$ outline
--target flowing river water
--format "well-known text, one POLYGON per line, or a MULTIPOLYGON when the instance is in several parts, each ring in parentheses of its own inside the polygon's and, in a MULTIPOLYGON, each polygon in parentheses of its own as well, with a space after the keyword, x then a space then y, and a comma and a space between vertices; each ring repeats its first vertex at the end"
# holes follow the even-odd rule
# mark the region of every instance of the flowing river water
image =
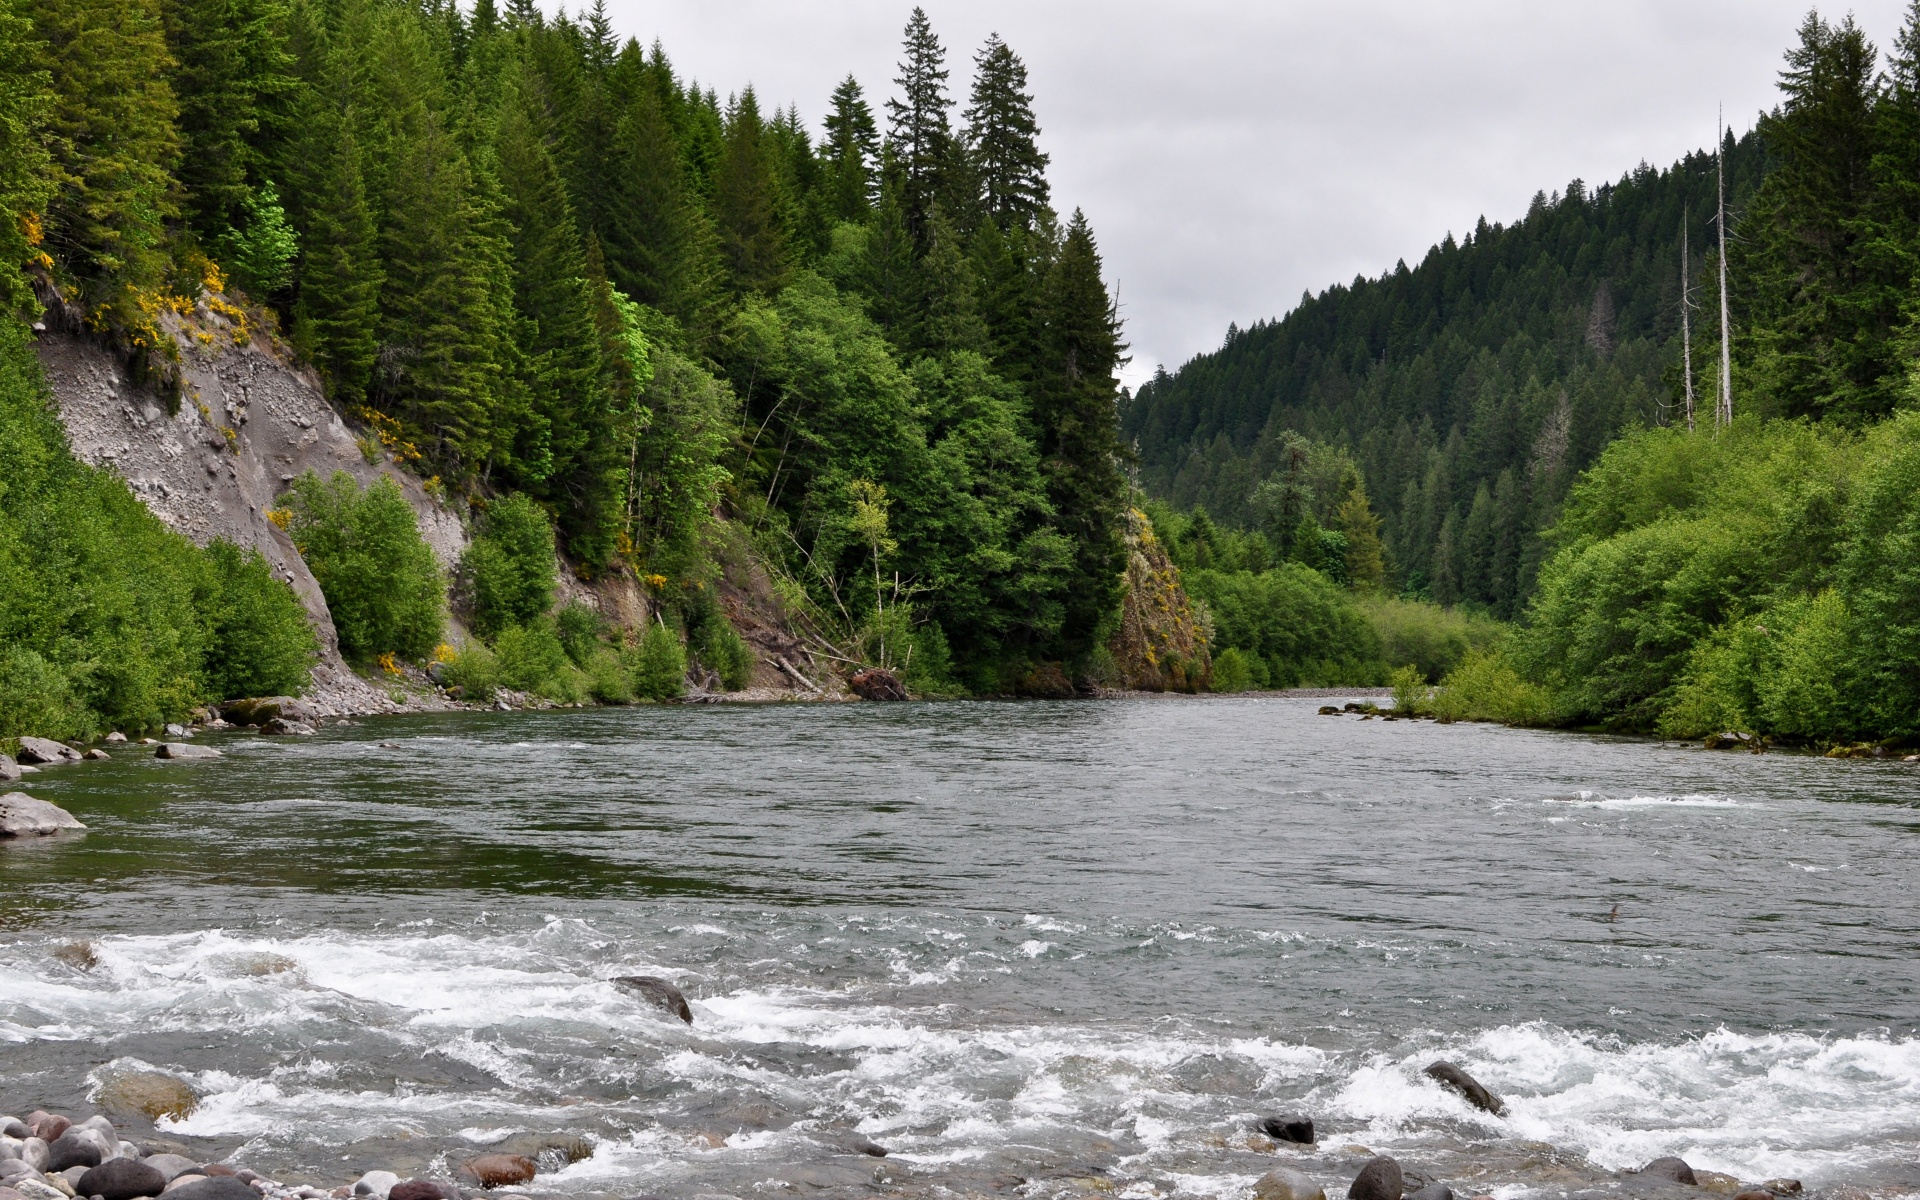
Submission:
POLYGON ((303 740, 208 736, 224 759, 165 764, 132 749, 27 781, 88 823, 87 834, 0 847, 0 1111, 86 1110, 104 1078, 154 1068, 191 1080, 203 1102, 151 1135, 288 1180, 334 1186, 375 1167, 420 1174, 487 1147, 573 1146, 530 1190, 572 1196, 938 1195, 1239 1197, 1277 1161, 1307 1170, 1337 1198, 1367 1150, 1500 1200, 1635 1189, 1613 1173, 1668 1153, 1748 1181, 1791 1175, 1832 1194, 1920 1192, 1920 896, 1915 890, 1920 771, 1897 763, 1718 753, 1623 739, 1318 716, 1314 699, 1212 699, 1123 702, 656 708, 374 719, 303 740), (1481 1114, 1419 1073, 1446 1056, 1507 1098, 1505 1117, 1481 1114), (609 983, 632 973, 673 978, 693 1001, 690 1027, 609 983), (1313 1150, 1276 1149, 1248 1136, 1260 1116, 1309 1113, 1322 1137, 1313 1150), (860 1137, 891 1149, 885 1160, 849 1152, 860 1137), (59 948, 89 940, 94 966, 59 948))

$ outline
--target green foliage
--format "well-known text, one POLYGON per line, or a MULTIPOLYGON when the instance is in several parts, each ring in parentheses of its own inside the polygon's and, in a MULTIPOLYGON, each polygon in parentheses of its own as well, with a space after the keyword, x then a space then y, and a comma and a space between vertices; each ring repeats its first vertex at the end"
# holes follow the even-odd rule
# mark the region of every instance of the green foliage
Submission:
POLYGON ((1488 649, 1501 637, 1504 627, 1499 623, 1461 609, 1445 609, 1430 602, 1371 596, 1360 603, 1380 642, 1382 657, 1388 663, 1413 664, 1428 683, 1436 683, 1460 665, 1471 651, 1488 649))
POLYGON ((1213 656, 1212 691, 1224 693, 1232 693, 1250 690, 1257 686, 1255 668, 1257 664, 1261 677, 1265 676, 1265 663, 1255 655, 1237 647, 1230 647, 1213 656))
POLYGON ((1183 574, 1189 593, 1206 604, 1213 619, 1215 655, 1235 649, 1263 661, 1267 674, 1266 687, 1365 685, 1377 683, 1387 674, 1378 636, 1351 596, 1318 572, 1296 563, 1285 563, 1261 573, 1202 569, 1183 574))
POLYGON ((490 702, 501 683, 501 669, 497 656, 483 643, 475 641, 462 648, 445 664, 443 678, 447 686, 461 688, 464 700, 483 703, 490 702))
POLYGON ((629 648, 623 653, 635 695, 642 700, 660 701, 680 698, 684 694, 686 666, 685 650, 678 636, 663 624, 657 622, 648 628, 637 646, 629 648))
POLYGON ((752 650, 724 616, 716 615, 702 624, 698 641, 697 657, 701 665, 717 673, 728 691, 739 691, 750 683, 756 660, 752 650))
POLYGON ((563 702, 575 702, 583 697, 585 686, 551 622, 538 621, 525 625, 513 625, 501 631, 495 642, 494 651, 498 661, 500 683, 507 687, 563 702))
POLYGON ((207 548, 206 557, 212 576, 212 597, 201 608, 208 627, 205 673, 207 687, 216 698, 293 695, 305 689, 319 646, 307 614, 289 587, 273 576, 268 564, 257 550, 242 551, 230 543, 217 540, 207 548))
POLYGON ((364 492, 351 476, 341 471, 326 482, 310 471, 294 482, 283 503, 290 516, 288 531, 322 588, 334 620, 342 654, 362 664, 387 653, 423 661, 439 642, 445 610, 445 581, 431 550, 421 538, 413 512, 397 484, 384 475, 364 492))
POLYGON ((1550 694, 1540 686, 1525 679, 1499 650, 1471 651, 1461 665, 1447 675, 1433 695, 1431 705, 1434 715, 1443 722, 1464 720, 1494 722, 1523 726, 1551 724, 1558 718, 1550 694))
POLYGON ((570 658, 576 665, 584 667, 600 646, 605 622, 596 610, 582 602, 576 600, 562 607, 554 616, 555 631, 570 658))
POLYGON ((1388 685, 1392 688, 1394 696, 1394 712, 1405 715, 1416 715, 1429 709, 1431 692, 1425 675, 1418 666, 1406 665, 1394 670, 1388 678, 1388 685))
POLYGON ((0 653, 0 737, 39 736, 63 740, 87 740, 100 733, 100 718, 76 691, 72 675, 25 647, 13 646, 0 653))
POLYGON ((588 694, 596 701, 607 704, 630 704, 636 699, 633 681, 619 652, 609 646, 598 645, 580 666, 585 676, 588 694))
POLYGON ((516 492, 489 505, 479 533, 471 540, 461 566, 469 595, 470 623, 476 635, 490 639, 509 626, 527 624, 546 614, 552 603, 556 580, 554 530, 544 511, 530 498, 516 492))
POLYGON ((50 77, 37 55, 32 22, 10 1, 0 7, 0 309, 24 314, 32 294, 22 268, 37 250, 35 226, 52 188, 50 158, 40 133, 51 101, 50 77))
POLYGON ((265 297, 285 289, 292 281, 294 264, 298 254, 298 239, 271 183, 266 183, 257 191, 249 193, 244 203, 244 225, 227 239, 225 248, 237 282, 258 297, 265 297))

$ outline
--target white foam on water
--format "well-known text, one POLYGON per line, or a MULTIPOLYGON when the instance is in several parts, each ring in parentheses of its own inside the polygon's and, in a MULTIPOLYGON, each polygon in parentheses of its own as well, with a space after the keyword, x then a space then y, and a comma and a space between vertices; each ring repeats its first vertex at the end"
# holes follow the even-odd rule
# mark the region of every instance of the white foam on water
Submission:
MULTIPOLYGON (((519 1130, 547 1130, 603 1120, 594 1156, 549 1177, 558 1190, 592 1190, 716 1154, 775 1160, 825 1127, 858 1128, 913 1163, 962 1163, 1027 1147, 1115 1138, 1136 1173, 1152 1173, 1179 1192, 1236 1193, 1252 1180, 1179 1175, 1182 1148, 1283 1106, 1324 1113, 1351 1139, 1384 1151, 1427 1144, 1437 1128, 1473 1131, 1470 1137, 1545 1142, 1618 1170, 1667 1154, 1750 1180, 1789 1174, 1817 1185, 1912 1156, 1920 1129, 1920 1042, 1875 1036, 1752 1035, 1717 1029, 1677 1042, 1629 1043, 1530 1022, 1465 1034, 1375 1039, 1376 1050, 1334 1051, 1266 1037, 1219 1034, 1180 1020, 1106 1026, 987 1021, 953 1005, 913 1002, 920 985, 897 978, 838 987, 738 986, 699 999, 692 1029, 607 982, 612 974, 686 975, 669 967, 622 958, 619 944, 587 923, 558 917, 530 930, 499 934, 418 927, 375 934, 200 933, 99 939, 96 969, 81 977, 53 961, 47 943, 0 944, 0 1041, 9 1044, 190 1032, 205 1046, 285 1044, 285 1057, 262 1068, 196 1069, 190 1064, 151 1064, 189 1078, 205 1099, 189 1118, 164 1123, 172 1132, 277 1145, 338 1145, 401 1134, 489 1145, 519 1130), (687 1132, 654 1125, 655 1114, 737 1096, 763 1096, 801 1118, 790 1130, 714 1128, 726 1150, 700 1149, 687 1132), (465 1065, 486 1082, 371 1088, 354 1060, 379 1047, 400 1057, 433 1055, 465 1065), (1455 1061, 1507 1099, 1507 1116, 1482 1114, 1420 1072, 1441 1056, 1455 1061), (646 1087, 644 1105, 616 1099, 646 1087)), ((977 950, 949 960, 941 974, 984 969, 977 950)), ((105 1072, 149 1065, 124 1058, 105 1072)))

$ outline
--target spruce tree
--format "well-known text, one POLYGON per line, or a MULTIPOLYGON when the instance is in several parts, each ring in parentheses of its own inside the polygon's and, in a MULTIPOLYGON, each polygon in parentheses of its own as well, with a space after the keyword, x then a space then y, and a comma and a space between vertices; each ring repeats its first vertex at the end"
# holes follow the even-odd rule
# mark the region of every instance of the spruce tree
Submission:
POLYGON ((699 323, 713 269, 713 234, 704 214, 688 191, 680 148, 657 91, 643 87, 619 122, 610 167, 609 203, 597 229, 613 284, 634 299, 673 315, 691 327, 699 323))
POLYGON ((715 182, 714 216, 720 237, 721 252, 735 292, 774 292, 786 278, 789 266, 788 246, 777 217, 774 175, 768 154, 767 139, 753 90, 749 87, 738 97, 728 114, 724 147, 715 182))
POLYGON ((50 76, 38 63, 31 22, 13 12, 9 5, 0 4, 0 308, 22 314, 32 302, 31 290, 21 268, 39 251, 41 214, 51 189, 49 174, 50 162, 40 134, 50 102, 50 76))
POLYGON ((351 410, 365 403, 376 356, 382 269, 377 249, 376 230, 365 188, 358 145, 349 121, 327 104, 309 110, 312 149, 301 242, 303 253, 293 325, 295 343, 319 371, 332 399, 351 410))
POLYGON ((144 320, 127 289, 158 288, 166 272, 165 221, 176 212, 176 185, 171 171, 178 160, 177 103, 165 76, 169 59, 156 0, 34 0, 31 7, 37 39, 44 43, 53 97, 45 129, 55 188, 47 206, 44 243, 64 275, 81 286, 84 299, 101 306, 107 323, 126 327, 144 320))
POLYGON ((878 134, 874 116, 856 79, 850 75, 832 92, 831 109, 825 121, 827 136, 820 149, 827 168, 830 212, 835 221, 862 222, 869 216, 877 199, 878 134))
POLYGON ((1118 314, 1101 277, 1101 259, 1085 216, 1076 209, 1047 278, 1040 302, 1039 337, 1042 371, 1034 386, 1034 415, 1051 498, 1060 530, 1071 539, 1075 551, 1058 651, 1072 660, 1092 649, 1105 618, 1118 608, 1126 559, 1123 531, 1127 486, 1120 465, 1116 372, 1124 361, 1118 314))
POLYGON ((988 216, 999 224, 1031 226, 1048 207, 1050 196, 1045 171, 1050 158, 1037 148, 1038 126, 1032 110, 1032 96, 1027 90, 1027 70, 1021 59, 996 35, 991 35, 975 60, 976 70, 970 104, 965 113, 967 142, 978 181, 981 201, 988 216))
POLYGON ((985 353, 988 343, 987 329, 979 314, 972 264, 963 249, 958 231, 937 205, 929 214, 927 252, 919 263, 923 312, 918 340, 921 349, 937 354, 965 351, 985 353))
POLYGON ((902 96, 888 100, 889 140, 902 172, 902 205, 908 228, 917 239, 922 235, 929 209, 940 198, 944 182, 943 173, 953 154, 949 111, 953 103, 947 91, 948 70, 944 67, 945 51, 932 29, 923 7, 914 7, 905 32, 903 55, 895 82, 902 96))
POLYGON ((177 174, 183 189, 188 224, 208 248, 247 226, 248 202, 273 157, 298 82, 286 46, 290 12, 282 0, 164 0, 162 8, 168 44, 174 61, 168 77, 179 104, 178 127, 183 147, 177 174))

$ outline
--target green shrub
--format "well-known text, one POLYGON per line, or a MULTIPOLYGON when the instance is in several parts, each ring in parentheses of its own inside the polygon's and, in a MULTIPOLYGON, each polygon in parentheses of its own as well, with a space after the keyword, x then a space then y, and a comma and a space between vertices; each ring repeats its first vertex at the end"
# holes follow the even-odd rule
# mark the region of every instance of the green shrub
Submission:
POLYGON ((362 664, 388 653, 415 660, 425 659, 439 642, 445 610, 445 581, 431 550, 421 538, 413 511, 392 479, 384 476, 364 492, 349 474, 340 471, 324 483, 311 471, 297 479, 285 499, 289 533, 320 584, 332 614, 343 655, 362 664))
POLYGON ((586 677, 587 692, 596 701, 606 704, 631 704, 636 698, 632 680, 619 652, 608 646, 600 645, 581 667, 586 677))
POLYGON ((1249 661, 1258 661, 1254 656, 1238 648, 1228 648, 1213 656, 1212 691, 1226 693, 1247 691, 1254 687, 1253 676, 1249 661))
POLYGON ((1292 561, 1262 572, 1198 570, 1183 575, 1189 592, 1207 605, 1213 619, 1215 656, 1231 648, 1264 658, 1268 676, 1265 685, 1280 688, 1307 685, 1371 685, 1386 677, 1379 637, 1350 594, 1317 571, 1292 561))
POLYGON ((545 623, 511 626, 502 631, 496 640, 494 648, 499 663, 500 681, 505 687, 545 696, 557 686, 555 682, 563 673, 574 669, 562 644, 551 626, 545 623))
POLYGON ((750 647, 725 618, 717 616, 704 624, 699 641, 698 656, 701 665, 716 672, 726 690, 737 691, 747 686, 751 681, 756 659, 750 647))
POLYGON ((0 653, 0 738, 15 738, 26 734, 63 740, 84 740, 99 735, 99 718, 76 693, 67 673, 32 650, 13 646, 0 653))
POLYGON ((474 641, 454 655, 444 668, 443 680, 450 687, 459 686, 466 700, 484 703, 492 700, 501 681, 500 664, 495 654, 482 643, 474 641))
POLYGON ((1429 709, 1430 690, 1424 673, 1418 666, 1408 665, 1395 670, 1388 679, 1394 694, 1394 712, 1411 717, 1429 709))
POLYGON ((603 645, 601 638, 605 622, 596 610, 577 600, 563 607, 554 617, 555 630, 570 659, 577 665, 584 668, 589 660, 603 645))
POLYGON ((1474 651, 1444 679, 1431 698, 1432 713, 1442 721, 1490 721, 1513 725, 1534 726, 1552 724, 1557 716, 1547 690, 1523 678, 1498 649, 1488 651, 1474 651))
POLYGON ((493 502, 462 560, 462 574, 467 589, 471 628, 483 638, 492 639, 508 626, 529 624, 546 615, 551 606, 556 583, 555 534, 547 514, 529 497, 516 493, 493 502))
POLYGON ((1380 641, 1384 661, 1417 666, 1428 683, 1435 683, 1458 666, 1471 650, 1489 648, 1501 636, 1504 626, 1493 619, 1423 601, 1378 596, 1361 598, 1360 605, 1380 641))
POLYGON ((640 699, 654 701, 677 699, 684 694, 687 661, 684 649, 678 637, 662 623, 651 624, 637 646, 631 647, 623 654, 635 694, 640 699))
POLYGON ((204 607, 209 627, 205 672, 211 700, 296 694, 305 689, 319 646, 306 612, 288 585, 273 577, 269 565, 257 550, 242 551, 227 541, 215 541, 206 550, 214 585, 210 602, 204 607))

